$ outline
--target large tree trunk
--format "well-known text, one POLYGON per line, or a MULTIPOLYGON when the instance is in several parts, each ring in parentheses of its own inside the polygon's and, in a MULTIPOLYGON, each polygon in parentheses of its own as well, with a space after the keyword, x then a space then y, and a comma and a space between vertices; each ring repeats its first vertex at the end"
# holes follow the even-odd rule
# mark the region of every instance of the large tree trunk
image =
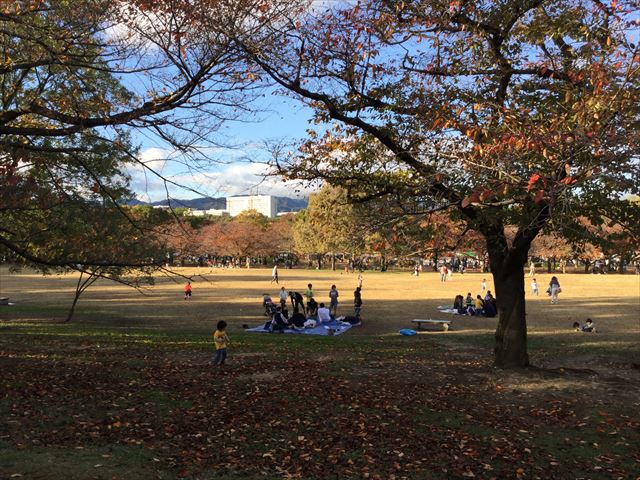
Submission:
POLYGON ((332 253, 331 256, 331 262, 332 270, 335 271, 336 269, 336 257, 335 253, 332 253))
POLYGON ((494 278, 495 292, 497 303, 498 324, 495 335, 494 360, 496 366, 505 368, 524 367, 528 366, 526 312, 525 308, 524 267, 527 261, 530 242, 520 242, 518 247, 508 246, 506 237, 502 228, 489 232, 485 237, 487 242, 491 272, 494 278))
POLYGON ((524 367, 528 365, 526 313, 525 306, 525 286, 523 269, 525 262, 514 265, 506 265, 504 269, 496 270, 492 267, 498 310, 498 325, 495 336, 496 341, 494 349, 495 359, 495 365, 502 367, 524 367))

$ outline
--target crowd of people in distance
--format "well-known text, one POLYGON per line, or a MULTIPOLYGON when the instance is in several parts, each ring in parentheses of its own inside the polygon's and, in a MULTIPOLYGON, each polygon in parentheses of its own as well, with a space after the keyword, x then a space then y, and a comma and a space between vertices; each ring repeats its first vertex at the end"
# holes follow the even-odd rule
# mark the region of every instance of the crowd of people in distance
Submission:
POLYGON ((453 308, 459 313, 457 314, 474 316, 495 317, 497 313, 496 299, 488 289, 483 299, 479 293, 474 299, 469 291, 466 298, 461 295, 457 295, 454 300, 453 308))
MULTIPOLYGON (((263 306, 265 310, 264 315, 270 318, 265 325, 265 329, 272 331, 282 331, 286 329, 295 329, 314 328, 319 325, 326 324, 337 318, 337 314, 339 302, 339 294, 336 285, 332 285, 328 293, 329 300, 327 308, 325 303, 316 301, 313 286, 310 282, 303 293, 293 290, 287 291, 283 285, 279 292, 279 301, 277 305, 268 293, 263 294, 263 306), (290 315, 286 304, 290 300, 292 311, 290 315)), ((358 279, 358 285, 354 292, 354 314, 343 317, 343 321, 353 324, 361 324, 362 296, 362 280, 361 275, 358 279)))

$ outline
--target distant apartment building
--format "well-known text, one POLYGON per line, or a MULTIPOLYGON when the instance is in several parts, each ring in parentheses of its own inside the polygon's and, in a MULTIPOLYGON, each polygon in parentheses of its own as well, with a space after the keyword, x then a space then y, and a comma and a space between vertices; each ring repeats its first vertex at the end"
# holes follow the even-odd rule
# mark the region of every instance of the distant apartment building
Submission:
POLYGON ((227 210, 223 209, 216 209, 200 210, 190 209, 189 214, 193 216, 229 216, 229 212, 227 210))
POLYGON ((250 195, 246 196, 227 197, 226 202, 227 210, 230 216, 234 217, 247 210, 255 210, 264 215, 271 218, 276 217, 277 213, 277 201, 276 197, 268 195, 250 195))

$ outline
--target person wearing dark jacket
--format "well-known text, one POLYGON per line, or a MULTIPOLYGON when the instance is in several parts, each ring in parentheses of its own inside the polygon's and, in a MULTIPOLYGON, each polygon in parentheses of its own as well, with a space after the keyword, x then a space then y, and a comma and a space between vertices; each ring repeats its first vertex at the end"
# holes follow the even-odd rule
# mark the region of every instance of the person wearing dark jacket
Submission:
POLYGON ((289 297, 290 297, 293 310, 294 313, 299 313, 301 308, 304 313, 305 307, 304 300, 302 294, 299 292, 294 292, 290 291, 289 293, 289 297))
POLYGON ((360 316, 361 311, 363 302, 362 303, 361 287, 357 287, 355 291, 354 292, 354 309, 355 315, 358 319, 360 316))

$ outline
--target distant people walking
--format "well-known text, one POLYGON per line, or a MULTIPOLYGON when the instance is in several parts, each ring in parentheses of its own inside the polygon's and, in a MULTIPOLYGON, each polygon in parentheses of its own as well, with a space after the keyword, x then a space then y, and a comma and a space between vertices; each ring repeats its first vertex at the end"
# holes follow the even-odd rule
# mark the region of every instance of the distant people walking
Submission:
POLYGON ((229 338, 226 332, 227 323, 222 320, 217 323, 217 328, 213 335, 214 343, 216 350, 216 355, 214 359, 214 365, 219 366, 224 365, 227 355, 227 345, 229 342, 229 338))
POLYGON ((336 285, 332 285, 330 290, 329 293, 330 301, 330 305, 329 309, 331 313, 334 317, 337 316, 338 299, 339 295, 336 285))
POLYGON ((419 276, 419 268, 417 264, 414 267, 413 276, 419 276))
POLYGON ((486 281, 486 277, 485 279, 484 277, 481 283, 481 294, 484 295, 487 289, 486 281))
POLYGON ((357 287, 361 289, 363 285, 363 277, 362 273, 359 273, 357 279, 357 287))
POLYGON ((535 274, 536 273, 535 268, 535 263, 531 259, 529 270, 529 277, 533 277, 535 274))
POLYGON ((184 286, 184 299, 186 300, 191 299, 192 295, 192 287, 190 281, 188 281, 184 286))
POLYGON ((279 284, 278 272, 278 268, 277 264, 275 264, 272 270, 272 278, 270 283, 272 283, 275 281, 276 284, 279 284))
POLYGON ((360 317, 363 301, 362 303, 361 287, 358 286, 354 292, 354 312, 355 316, 359 319, 360 317))
POLYGON ((447 267, 444 265, 443 264, 440 268, 440 280, 441 282, 445 282, 447 279, 447 272, 448 274, 447 267))
POLYGON ((557 304, 558 302, 558 294, 561 293, 561 288, 558 280, 556 276, 553 276, 550 281, 549 286, 548 292, 551 297, 551 303, 553 304, 557 304))
POLYGON ((533 278, 531 284, 531 291, 532 295, 538 296, 538 287, 537 282, 535 278, 533 278))

